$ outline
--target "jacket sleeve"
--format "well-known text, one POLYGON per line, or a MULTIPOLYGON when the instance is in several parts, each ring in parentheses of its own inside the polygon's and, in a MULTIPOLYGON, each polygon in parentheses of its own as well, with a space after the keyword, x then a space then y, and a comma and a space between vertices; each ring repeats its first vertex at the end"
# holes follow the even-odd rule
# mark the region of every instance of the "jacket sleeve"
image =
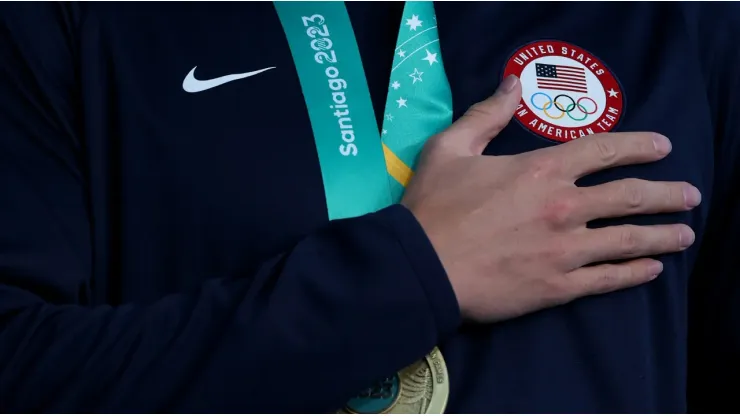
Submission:
POLYGON ((87 181, 81 135, 74 35, 75 10, 67 3, 13 3, 0 7, 0 410, 4 413, 38 412, 105 413, 203 412, 272 413, 333 412, 363 388, 426 355, 441 338, 458 328, 458 306, 445 272, 426 236, 410 212, 398 205, 361 217, 333 222, 266 262, 249 278, 224 277, 207 281, 196 291, 171 295, 148 304, 93 305, 89 297, 94 288, 91 236, 95 228, 86 197, 87 181))
MULTIPOLYGON (((699 80, 707 85, 707 97, 715 130, 714 145, 715 164, 712 171, 706 173, 713 176, 713 185, 709 218, 700 251, 690 284, 688 380, 688 404, 690 413, 739 413, 740 409, 737 393, 737 376, 740 372, 740 241, 740 77, 737 72, 740 67, 740 8, 737 3, 701 3, 689 3, 686 7, 686 20, 695 24, 690 30, 697 34, 694 45, 689 45, 691 50, 697 51, 698 61, 704 68, 704 79, 699 80)), ((695 140, 711 140, 699 137, 695 140)))

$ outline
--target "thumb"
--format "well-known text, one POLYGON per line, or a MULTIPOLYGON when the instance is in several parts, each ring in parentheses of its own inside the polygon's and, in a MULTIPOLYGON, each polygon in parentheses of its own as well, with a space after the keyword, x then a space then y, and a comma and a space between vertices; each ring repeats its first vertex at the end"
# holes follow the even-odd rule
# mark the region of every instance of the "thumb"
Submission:
POLYGON ((490 141, 504 129, 511 119, 521 99, 521 84, 517 76, 511 75, 504 79, 494 94, 485 100, 475 104, 468 109, 465 114, 448 128, 443 135, 442 140, 449 140, 455 143, 447 143, 450 147, 458 149, 465 155, 480 155, 490 141))

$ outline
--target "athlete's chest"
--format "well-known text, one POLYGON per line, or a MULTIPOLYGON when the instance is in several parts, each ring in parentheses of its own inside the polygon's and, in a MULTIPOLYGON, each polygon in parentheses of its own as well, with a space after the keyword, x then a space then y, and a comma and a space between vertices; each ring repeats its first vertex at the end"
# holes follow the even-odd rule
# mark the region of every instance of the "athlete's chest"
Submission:
MULTIPOLYGON (((95 220, 116 224, 120 232, 100 250, 113 250, 122 256, 125 287, 123 298, 138 299, 139 293, 161 294, 197 285, 204 278, 245 274, 268 257, 287 249, 298 239, 326 223, 327 213, 322 177, 309 117, 291 50, 272 2, 256 3, 163 3, 139 6, 94 4, 83 26, 80 59, 85 107, 85 122, 88 162, 95 165, 90 171, 107 173, 94 179, 90 192, 93 204, 103 205, 106 216, 98 215, 95 220)), ((396 31, 374 25, 355 30, 361 52, 370 67, 391 68, 396 31)), ((379 8, 361 4, 348 7, 352 19, 366 18, 383 23, 397 9, 391 3, 379 8)), ((368 71, 369 90, 374 102, 384 103, 388 72, 368 71)))
POLYGON ((672 5, 628 5, 539 3, 522 6, 512 3, 481 6, 466 4, 455 7, 442 3, 437 5, 437 14, 444 17, 439 26, 448 77, 452 86, 456 115, 461 114, 468 106, 490 94, 505 75, 514 74, 520 77, 523 87, 522 104, 507 129, 486 149, 489 154, 518 153, 575 139, 590 134, 614 131, 656 131, 672 139, 673 152, 667 159, 657 164, 620 169, 596 175, 583 183, 592 183, 621 176, 634 176, 658 180, 690 180, 707 193, 711 178, 706 172, 712 164, 713 129, 700 67, 684 31, 683 18, 678 8, 672 5))
MULTIPOLYGON (((163 231, 158 247, 170 245, 174 253, 184 248, 166 235, 187 234, 197 237, 193 253, 204 247, 216 250, 227 265, 216 268, 241 268, 281 248, 327 220, 323 186, 311 125, 295 64, 278 15, 271 3, 150 5, 144 14, 140 7, 101 7, 85 25, 81 54, 90 154, 110 162, 110 172, 121 178, 111 183, 127 198, 120 215, 123 221, 137 221, 131 232, 163 231)), ((436 3, 437 19, 401 24, 401 5, 349 5, 377 120, 383 120, 386 95, 394 82, 424 83, 424 71, 432 65, 427 52, 441 54, 452 91, 454 117, 493 91, 505 74, 518 74, 524 86, 522 104, 510 126, 486 149, 489 154, 519 153, 600 132, 640 130, 659 131, 673 140, 674 152, 665 161, 649 166, 620 169, 586 178, 585 183, 628 176, 665 180, 689 180, 706 193, 709 189, 712 133, 698 69, 677 31, 665 29, 680 22, 669 7, 644 6, 536 4, 521 6, 514 3, 456 4, 436 3), (397 28, 418 33, 438 26, 440 43, 413 50, 396 49, 397 28), (407 70, 391 72, 394 53, 419 62, 407 70)), ((403 100, 393 111, 414 111, 415 102, 403 100)), ((703 222, 702 216, 688 219, 703 222)))
MULTIPOLYGON (((673 140, 675 149, 667 164, 696 165, 709 156, 712 130, 698 63, 682 34, 678 10, 670 6, 567 5, 542 3, 523 6, 514 3, 454 4, 436 3, 441 42, 418 51, 395 49, 397 27, 415 34, 437 27, 437 19, 406 25, 387 16, 389 9, 400 18, 399 7, 363 5, 350 8, 377 117, 382 118, 388 86, 398 82, 424 82, 421 73, 434 62, 424 60, 428 49, 441 48, 445 69, 453 92, 455 117, 493 91, 503 77, 512 73, 522 78, 523 101, 508 129, 489 148, 490 153, 515 153, 609 131, 651 130, 663 133, 673 140), (409 74, 391 71, 393 54, 406 54, 419 65, 407 66, 409 74)), ((297 72, 281 23, 270 2, 245 5, 208 5, 152 6, 152 14, 125 9, 117 15, 107 12, 97 31, 100 50, 90 50, 82 57, 97 61, 90 78, 108 88, 92 89, 105 98, 125 129, 121 144, 136 149, 158 144, 173 158, 222 158, 228 154, 261 169, 260 161, 284 160, 294 166, 298 160, 306 160, 305 166, 314 166, 315 152, 308 114, 297 72)), ((402 103, 407 110, 413 103, 402 103)))

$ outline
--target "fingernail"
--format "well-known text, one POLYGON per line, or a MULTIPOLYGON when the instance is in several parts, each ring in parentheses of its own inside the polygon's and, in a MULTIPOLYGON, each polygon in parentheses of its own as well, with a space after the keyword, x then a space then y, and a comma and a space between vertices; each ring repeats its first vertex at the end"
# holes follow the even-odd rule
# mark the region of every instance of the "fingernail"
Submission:
POLYGON ((701 202, 702 197, 700 191, 696 187, 692 186, 686 186, 683 191, 683 194, 686 206, 689 208, 693 208, 699 205, 701 202))
POLYGON ((666 155, 670 152, 672 148, 672 144, 668 138, 664 136, 656 133, 653 137, 653 143, 656 151, 661 155, 666 155))
POLYGON ((695 237, 695 232, 690 228, 686 227, 679 233, 679 245, 681 249, 686 249, 694 243, 695 237))
POLYGON ((508 93, 512 91, 515 87, 517 85, 518 79, 515 75, 508 75, 503 81, 500 85, 498 89, 499 92, 508 93))
POLYGON ((663 265, 662 263, 658 261, 654 261, 653 263, 648 266, 648 272, 651 276, 651 278, 654 278, 658 276, 663 270, 663 265))

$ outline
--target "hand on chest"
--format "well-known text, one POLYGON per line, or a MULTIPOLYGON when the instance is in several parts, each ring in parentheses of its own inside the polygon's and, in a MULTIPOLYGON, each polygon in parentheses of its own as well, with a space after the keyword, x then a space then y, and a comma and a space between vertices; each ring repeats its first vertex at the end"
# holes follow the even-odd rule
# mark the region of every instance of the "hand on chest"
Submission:
POLYGON ((669 6, 653 5, 620 6, 599 4, 575 5, 540 3, 521 5, 513 3, 457 6, 438 4, 440 35, 447 74, 453 91, 455 116, 459 116, 471 105, 489 95, 506 75, 515 74, 521 78, 523 90, 521 103, 510 124, 487 148, 487 154, 515 154, 576 139, 588 134, 616 131, 653 131, 666 135, 673 142, 673 151, 667 159, 657 164, 624 168, 596 175, 592 180, 596 182, 632 176, 655 180, 688 180, 704 190, 709 184, 700 182, 709 176, 701 174, 711 163, 712 128, 698 64, 692 60, 680 27, 680 15, 669 6))
MULTIPOLYGON (((404 66, 392 73, 393 55, 411 53, 402 47, 394 51, 397 26, 381 31, 362 14, 352 15, 377 119, 382 119, 390 84, 422 84, 429 79, 429 69, 443 64, 452 92, 455 117, 491 93, 507 74, 519 75, 523 88, 522 101, 509 126, 488 146, 487 154, 513 154, 576 139, 588 134, 615 131, 655 131, 670 137, 675 148, 670 156, 660 163, 613 170, 585 180, 598 182, 630 176, 656 180, 689 180, 704 192, 708 176, 701 173, 711 162, 711 128, 703 92, 696 65, 682 53, 682 38, 661 35, 657 29, 671 16, 657 6, 634 6, 632 11, 612 5, 585 5, 577 7, 542 3, 524 7, 512 3, 449 5, 437 2, 439 43, 418 50, 418 66, 404 66)), ((120 71, 119 86, 136 85, 140 88, 119 88, 120 100, 127 104, 123 124, 131 126, 122 140, 125 155, 151 154, 152 146, 176 150, 154 160, 163 171, 188 170, 177 178, 200 178, 180 185, 183 192, 198 192, 233 203, 234 192, 223 193, 223 189, 240 189, 240 193, 267 194, 277 188, 304 201, 308 193, 320 202, 322 182, 308 112, 291 52, 272 4, 264 5, 255 24, 245 26, 231 5, 211 11, 209 19, 196 19, 198 12, 173 16, 179 42, 163 37, 148 40, 161 51, 155 56, 139 48, 137 53, 120 54, 128 67, 151 67, 153 71, 120 71), (224 188, 204 188, 213 182, 222 183, 224 188), (268 177, 270 181, 252 181, 248 177, 268 177)), ((401 95, 391 102, 395 112, 412 110, 418 104, 401 95)), ((419 18, 408 27, 421 33, 438 23, 419 18)))

